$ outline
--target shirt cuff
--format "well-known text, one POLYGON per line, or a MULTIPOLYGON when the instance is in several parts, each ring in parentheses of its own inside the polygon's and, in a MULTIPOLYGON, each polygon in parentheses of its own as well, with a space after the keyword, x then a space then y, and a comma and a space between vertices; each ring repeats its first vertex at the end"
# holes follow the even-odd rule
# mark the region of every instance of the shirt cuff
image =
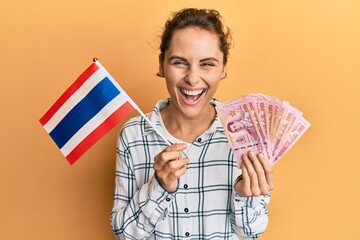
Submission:
POLYGON ((264 199, 270 198, 270 191, 268 194, 259 196, 257 197, 248 197, 242 196, 237 193, 234 190, 233 195, 233 197, 235 206, 242 207, 246 207, 255 208, 264 203, 264 201, 267 202, 269 202, 264 199))
POLYGON ((155 176, 154 175, 150 181, 150 186, 148 194, 149 199, 156 202, 156 203, 160 204, 165 201, 166 202, 170 202, 175 196, 175 191, 174 193, 170 193, 165 190, 160 184, 157 180, 155 176))
POLYGON ((143 207, 143 213, 149 218, 150 222, 153 226, 156 226, 157 222, 162 219, 166 217, 168 213, 168 209, 171 203, 175 196, 175 193, 169 193, 165 190, 164 190, 154 176, 152 178, 149 183, 148 196, 148 200, 146 206, 143 207))

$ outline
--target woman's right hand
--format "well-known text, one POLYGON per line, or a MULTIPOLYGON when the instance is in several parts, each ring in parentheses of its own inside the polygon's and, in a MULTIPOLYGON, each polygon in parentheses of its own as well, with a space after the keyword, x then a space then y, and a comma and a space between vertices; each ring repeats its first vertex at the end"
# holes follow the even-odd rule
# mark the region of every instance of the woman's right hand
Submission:
POLYGON ((161 152, 155 156, 154 161, 153 167, 155 171, 155 175, 158 181, 163 188, 168 192, 175 192, 178 188, 178 180, 186 171, 186 167, 189 160, 188 158, 182 158, 181 151, 186 149, 186 144, 174 144, 167 147, 161 152))

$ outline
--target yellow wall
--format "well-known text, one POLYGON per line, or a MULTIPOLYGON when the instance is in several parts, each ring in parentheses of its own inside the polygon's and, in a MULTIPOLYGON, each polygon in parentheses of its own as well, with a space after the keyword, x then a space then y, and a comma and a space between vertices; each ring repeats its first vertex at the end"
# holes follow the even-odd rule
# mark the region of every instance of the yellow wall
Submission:
POLYGON ((228 77, 219 87, 217 98, 223 101, 251 92, 261 92, 287 100, 301 111, 313 125, 295 146, 274 168, 276 185, 270 206, 270 221, 268 229, 261 239, 360 239, 359 223, 360 203, 359 115, 360 85, 360 5, 358 0, 304 0, 300 1, 278 0, 273 1, 257 0, 214 0, 180 1, 158 0, 149 1, 91 0, 84 1, 0 0, 0 105, 1 109, 0 140, 0 192, 0 239, 67 240, 86 240, 113 239, 109 224, 114 185, 114 164, 116 135, 123 122, 114 129, 85 154, 73 167, 69 165, 41 126, 38 120, 60 95, 91 62, 92 58, 96 56, 141 108, 145 112, 150 111, 157 100, 167 96, 163 80, 155 76, 157 69, 158 39, 163 23, 171 12, 187 6, 217 8, 234 32, 235 47, 231 51, 228 77))

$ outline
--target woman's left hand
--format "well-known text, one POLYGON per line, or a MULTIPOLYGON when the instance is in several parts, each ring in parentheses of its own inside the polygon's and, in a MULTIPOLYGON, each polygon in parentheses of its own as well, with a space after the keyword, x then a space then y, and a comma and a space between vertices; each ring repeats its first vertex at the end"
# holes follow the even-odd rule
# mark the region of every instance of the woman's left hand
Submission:
POLYGON ((248 197, 253 196, 258 196, 267 194, 274 189, 274 183, 273 174, 270 163, 262 153, 256 154, 250 150, 247 154, 242 154, 242 163, 241 167, 242 171, 242 179, 237 182, 235 186, 235 190, 239 195, 248 197))

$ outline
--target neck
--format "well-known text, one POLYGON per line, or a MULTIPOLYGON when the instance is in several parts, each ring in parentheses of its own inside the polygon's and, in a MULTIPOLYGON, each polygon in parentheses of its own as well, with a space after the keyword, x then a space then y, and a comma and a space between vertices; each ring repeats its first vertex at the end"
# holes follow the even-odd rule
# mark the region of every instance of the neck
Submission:
POLYGON ((169 133, 179 140, 190 143, 194 142, 197 138, 209 128, 213 122, 216 115, 216 111, 213 105, 210 102, 209 108, 204 109, 201 113, 194 117, 188 117, 182 114, 178 114, 178 113, 171 104, 161 110, 161 115, 164 122, 165 126, 169 133))

